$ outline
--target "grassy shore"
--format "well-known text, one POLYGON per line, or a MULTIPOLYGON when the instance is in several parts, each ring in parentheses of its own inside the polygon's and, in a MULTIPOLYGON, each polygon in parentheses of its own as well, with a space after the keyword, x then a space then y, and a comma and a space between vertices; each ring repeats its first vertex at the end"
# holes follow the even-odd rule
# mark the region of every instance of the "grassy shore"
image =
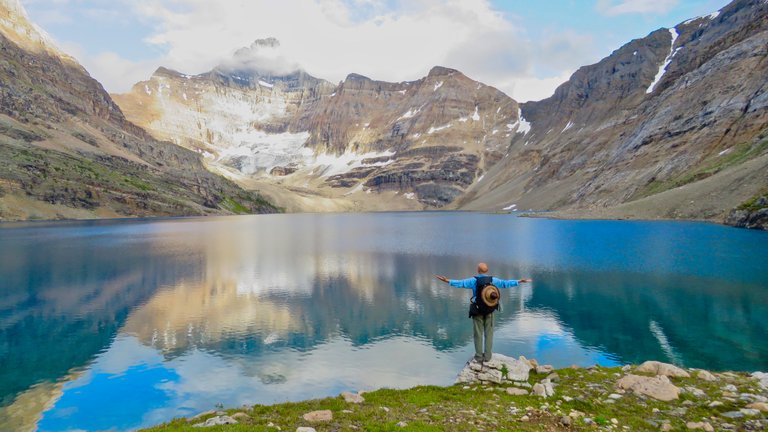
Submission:
MULTIPOLYGON (((616 388, 616 382, 635 368, 568 368, 555 371, 555 395, 547 398, 533 395, 511 395, 506 389, 528 390, 526 384, 507 385, 455 385, 447 387, 425 386, 404 390, 383 389, 363 394, 363 403, 349 403, 342 396, 267 406, 260 405, 207 413, 192 419, 180 419, 146 430, 160 432, 190 430, 191 426, 220 415, 233 416, 239 423, 201 428, 207 431, 295 431, 301 427, 311 427, 318 431, 519 431, 606 430, 625 431, 688 430, 692 426, 707 430, 765 430, 768 426, 767 414, 751 407, 761 407, 759 400, 768 397, 768 390, 760 386, 757 380, 744 373, 715 374, 715 381, 703 380, 694 370, 689 378, 670 378, 671 382, 682 390, 678 399, 666 402, 616 388), (331 410, 332 420, 314 423, 303 418, 305 414, 320 410, 331 410)), ((545 379, 548 375, 531 373, 527 384, 532 385, 545 379)))

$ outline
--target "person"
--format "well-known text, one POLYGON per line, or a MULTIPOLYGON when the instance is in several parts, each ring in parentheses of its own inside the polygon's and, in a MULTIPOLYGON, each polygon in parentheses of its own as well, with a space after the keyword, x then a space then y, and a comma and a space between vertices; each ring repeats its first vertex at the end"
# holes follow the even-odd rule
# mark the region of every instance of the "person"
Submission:
MULTIPOLYGON (((483 285, 480 288, 487 286, 490 278, 490 285, 494 285, 498 288, 509 288, 517 286, 521 283, 528 283, 533 279, 507 280, 487 276, 489 269, 487 264, 480 262, 477 267, 478 275, 467 279, 457 280, 452 280, 440 275, 434 275, 437 279, 450 285, 459 288, 472 289, 473 293, 472 302, 477 302, 480 294, 478 291, 478 281, 483 285)), ((493 339, 493 328, 494 322, 493 311, 485 315, 481 314, 472 316, 473 322, 473 334, 475 351, 474 360, 478 362, 485 362, 490 361, 492 357, 493 339)), ((493 300, 498 301, 497 294, 492 291, 490 295, 493 300)))

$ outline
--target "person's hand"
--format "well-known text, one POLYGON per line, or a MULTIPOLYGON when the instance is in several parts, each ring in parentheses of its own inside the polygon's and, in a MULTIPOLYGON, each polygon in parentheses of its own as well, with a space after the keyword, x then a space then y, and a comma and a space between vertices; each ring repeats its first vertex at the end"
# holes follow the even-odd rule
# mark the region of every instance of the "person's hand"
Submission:
POLYGON ((449 279, 447 277, 439 275, 435 275, 436 278, 441 281, 447 283, 449 283, 449 279))
POLYGON ((528 283, 532 282, 532 279, 521 279, 517 282, 522 283, 528 283))

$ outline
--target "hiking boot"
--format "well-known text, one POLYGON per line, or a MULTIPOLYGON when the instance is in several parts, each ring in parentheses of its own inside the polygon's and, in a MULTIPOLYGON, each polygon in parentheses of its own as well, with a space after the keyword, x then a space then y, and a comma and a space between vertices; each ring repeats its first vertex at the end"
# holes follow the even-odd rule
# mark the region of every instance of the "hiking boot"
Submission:
POLYGON ((472 360, 478 363, 483 363, 483 356, 479 356, 475 355, 472 360))

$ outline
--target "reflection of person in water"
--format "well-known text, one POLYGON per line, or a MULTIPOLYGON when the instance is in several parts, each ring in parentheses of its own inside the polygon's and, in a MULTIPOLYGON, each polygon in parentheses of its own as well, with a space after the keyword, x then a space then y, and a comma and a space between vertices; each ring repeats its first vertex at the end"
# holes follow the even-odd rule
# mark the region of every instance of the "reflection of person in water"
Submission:
POLYGON ((471 300, 469 316, 473 319, 473 332, 475 351, 474 361, 491 361, 493 341, 493 312, 500 308, 499 302, 500 294, 497 288, 509 288, 517 286, 521 283, 531 282, 531 279, 505 280, 486 275, 489 270, 487 264, 479 263, 477 269, 478 275, 467 279, 459 280, 450 280, 444 276, 435 275, 437 279, 458 288, 473 289, 473 294, 471 300))

